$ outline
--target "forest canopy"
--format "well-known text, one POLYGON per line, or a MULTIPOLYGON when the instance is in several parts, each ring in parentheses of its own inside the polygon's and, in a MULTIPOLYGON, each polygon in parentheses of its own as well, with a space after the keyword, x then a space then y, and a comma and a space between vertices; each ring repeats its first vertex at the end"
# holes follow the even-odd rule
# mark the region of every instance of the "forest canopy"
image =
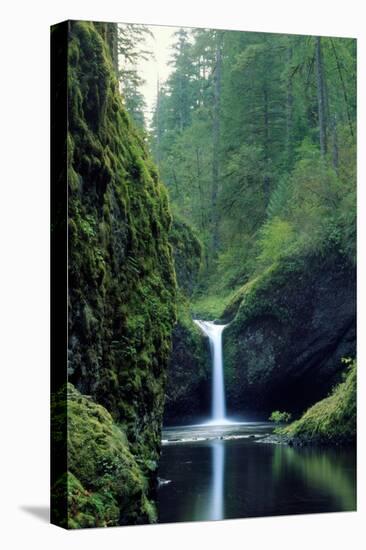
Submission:
POLYGON ((162 178, 169 190, 173 211, 184 217, 195 229, 204 246, 201 291, 217 295, 228 294, 283 257, 311 253, 326 254, 330 246, 355 263, 356 125, 356 41, 352 39, 197 29, 178 29, 174 35, 171 59, 171 74, 159 90, 149 135, 152 150, 162 178))

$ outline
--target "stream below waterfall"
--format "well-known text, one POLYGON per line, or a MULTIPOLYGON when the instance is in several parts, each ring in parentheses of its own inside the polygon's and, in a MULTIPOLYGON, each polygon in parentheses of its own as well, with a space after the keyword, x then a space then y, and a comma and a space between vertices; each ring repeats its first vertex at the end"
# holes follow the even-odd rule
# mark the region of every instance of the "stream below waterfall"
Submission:
POLYGON ((159 470, 161 485, 158 492, 158 504, 159 522, 198 521, 261 516, 347 511, 356 510, 356 457, 354 449, 302 447, 298 448, 261 442, 261 438, 271 433, 274 427, 267 423, 252 422, 228 426, 188 426, 163 429, 163 447, 159 470))
POLYGON ((197 521, 264 516, 344 511, 356 510, 356 451, 350 448, 293 447, 265 442, 266 438, 273 433, 273 424, 266 422, 236 422, 226 416, 225 388, 222 349, 222 336, 225 326, 206 321, 194 321, 209 338, 212 358, 212 398, 211 417, 202 424, 189 426, 167 427, 163 429, 162 442, 162 454, 159 465, 158 513, 160 522, 197 521))

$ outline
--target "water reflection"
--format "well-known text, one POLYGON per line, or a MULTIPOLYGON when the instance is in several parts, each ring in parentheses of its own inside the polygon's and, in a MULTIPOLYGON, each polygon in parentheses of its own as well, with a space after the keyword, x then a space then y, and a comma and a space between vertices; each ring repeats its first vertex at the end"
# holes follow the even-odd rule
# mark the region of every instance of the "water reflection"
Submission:
POLYGON ((225 450, 224 441, 217 440, 212 443, 212 493, 209 507, 210 511, 208 519, 215 520, 219 520, 224 518, 224 479, 225 457, 225 450))
POLYGON ((216 520, 230 518, 313 513, 356 510, 356 458, 354 449, 329 449, 293 448, 256 442, 258 438, 269 430, 268 426, 253 423, 246 425, 237 425, 232 430, 227 427, 184 427, 166 429, 163 435, 165 442, 159 468, 159 476, 172 482, 160 487, 158 507, 160 522, 216 520))
POLYGON ((289 474, 289 471, 301 478, 310 490, 317 491, 321 491, 331 496, 338 504, 342 510, 351 510, 355 508, 356 502, 356 486, 353 467, 356 465, 352 461, 352 451, 346 449, 330 448, 325 450, 320 448, 307 448, 297 449, 289 447, 276 446, 274 450, 273 459, 273 474, 280 484, 289 474))

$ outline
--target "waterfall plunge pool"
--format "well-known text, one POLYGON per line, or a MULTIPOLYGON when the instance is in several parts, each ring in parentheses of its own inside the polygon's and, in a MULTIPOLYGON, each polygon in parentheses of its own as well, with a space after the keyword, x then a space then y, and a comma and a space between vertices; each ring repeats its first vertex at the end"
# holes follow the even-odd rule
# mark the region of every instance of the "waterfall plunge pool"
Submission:
POLYGON ((344 511, 356 510, 356 455, 354 449, 302 447, 297 448, 260 442, 264 437, 272 433, 273 426, 265 422, 244 422, 232 425, 210 426, 205 425, 173 427, 164 429, 162 454, 159 465, 159 476, 163 481, 158 491, 158 514, 160 523, 186 521, 198 521, 265 516, 344 511))
POLYGON ((225 325, 215 325, 211 321, 194 321, 209 338, 212 358, 212 399, 211 418, 201 424, 190 426, 171 427, 163 429, 162 439, 163 445, 159 468, 158 510, 159 522, 197 521, 236 518, 342 511, 356 510, 356 454, 354 449, 320 448, 294 448, 284 445, 278 445, 261 442, 273 432, 273 425, 267 422, 235 422, 226 416, 225 388, 222 349, 222 335, 225 325))

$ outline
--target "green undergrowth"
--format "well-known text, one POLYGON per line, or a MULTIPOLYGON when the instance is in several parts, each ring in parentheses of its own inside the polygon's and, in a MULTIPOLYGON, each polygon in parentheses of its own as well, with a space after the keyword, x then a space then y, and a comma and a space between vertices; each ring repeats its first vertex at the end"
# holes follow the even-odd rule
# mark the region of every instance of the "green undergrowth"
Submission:
POLYGON ((211 320, 217 319, 221 317, 226 307, 228 302, 230 301, 231 293, 227 293, 222 295, 211 294, 203 295, 199 297, 194 299, 191 306, 193 317, 198 318, 204 319, 211 320))
POLYGON ((356 361, 351 361, 345 375, 345 380, 335 387, 332 393, 326 398, 318 402, 307 410, 300 419, 294 422, 287 427, 278 429, 277 433, 284 435, 292 439, 307 442, 336 444, 349 443, 353 443, 356 438, 356 392, 357 372, 356 361))

